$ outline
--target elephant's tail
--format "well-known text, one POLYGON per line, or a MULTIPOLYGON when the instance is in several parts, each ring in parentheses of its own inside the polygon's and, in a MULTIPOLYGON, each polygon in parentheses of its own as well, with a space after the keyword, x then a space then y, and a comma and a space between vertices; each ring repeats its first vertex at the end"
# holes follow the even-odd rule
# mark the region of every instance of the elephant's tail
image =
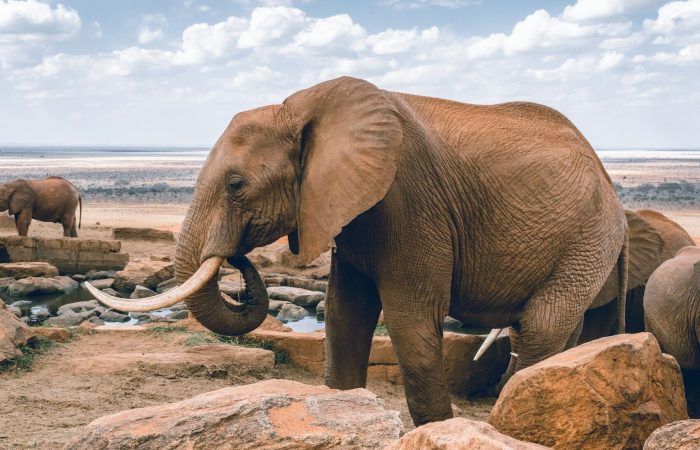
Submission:
POLYGON ((625 225, 625 235, 622 250, 618 258, 618 265, 617 263, 618 272, 618 333, 623 335, 626 331, 626 302, 628 278, 629 254, 629 230, 627 225, 625 225))
POLYGON ((79 224, 78 228, 80 229, 81 228, 82 220, 82 200, 80 194, 79 196, 79 203, 80 213, 79 224))

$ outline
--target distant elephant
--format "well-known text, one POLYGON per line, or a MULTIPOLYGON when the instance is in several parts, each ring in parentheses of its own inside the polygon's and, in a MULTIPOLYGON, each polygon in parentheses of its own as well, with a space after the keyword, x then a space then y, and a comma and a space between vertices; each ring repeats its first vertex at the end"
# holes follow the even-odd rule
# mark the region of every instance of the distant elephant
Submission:
POLYGON ((32 219, 46 222, 61 223, 63 227, 63 236, 68 237, 78 237, 77 230, 81 224, 77 223, 76 210, 80 205, 80 214, 82 218, 82 203, 80 195, 76 188, 68 181, 60 177, 51 177, 39 180, 29 180, 19 179, 0 185, 0 212, 8 210, 9 214, 14 216, 18 234, 26 237, 32 219))
MULTIPOLYGON (((681 248, 696 245, 685 229, 661 213, 650 210, 640 210, 638 211, 625 211, 628 222, 630 237, 628 287, 626 303, 626 332, 632 333, 644 331, 643 300, 646 282, 654 271, 664 262, 674 257, 681 248)), ((584 324, 579 343, 588 341, 613 334, 615 329, 617 301, 616 284, 617 286, 616 271, 614 270, 594 302, 590 310, 585 313, 584 324)))
POLYGON ((672 355, 678 362, 683 372, 690 416, 696 418, 700 417, 700 248, 691 245, 680 250, 675 257, 665 262, 652 274, 647 283, 643 301, 646 330, 654 334, 664 352, 672 355))
POLYGON ((307 263, 332 246, 333 250, 326 306, 326 385, 348 390, 365 386, 372 337, 381 308, 401 368, 409 409, 416 425, 452 417, 441 352, 443 318, 448 314, 467 324, 494 327, 515 326, 521 343, 516 369, 532 365, 575 344, 585 312, 618 260, 626 260, 626 219, 612 183, 591 146, 569 120, 549 107, 523 102, 481 106, 381 90, 367 81, 343 77, 297 92, 282 103, 237 114, 213 148, 198 177, 193 198, 177 244, 175 268, 180 288, 156 297, 126 301, 91 289, 96 298, 120 310, 151 310, 185 298, 194 317, 214 332, 236 336, 253 330, 265 319, 268 303, 265 287, 245 254, 288 234, 291 250, 307 263), (249 293, 244 304, 220 296, 215 275, 223 259, 241 268, 249 293))

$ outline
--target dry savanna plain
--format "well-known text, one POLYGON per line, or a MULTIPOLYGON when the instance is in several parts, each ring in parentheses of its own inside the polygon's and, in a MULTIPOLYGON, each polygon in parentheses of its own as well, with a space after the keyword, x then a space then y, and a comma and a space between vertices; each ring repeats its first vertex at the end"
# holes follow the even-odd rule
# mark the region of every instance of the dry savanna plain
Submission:
MULTIPOLYGON (((5 365, 0 373, 0 448, 61 448, 89 423, 103 416, 125 410, 178 401, 221 388, 276 378, 290 379, 313 385, 324 384, 320 373, 281 360, 272 370, 244 372, 225 364, 210 368, 192 366, 137 364, 127 368, 90 368, 79 362, 100 356, 123 353, 168 353, 185 351, 193 345, 219 345, 222 341, 190 319, 174 322, 153 322, 136 331, 125 331, 120 327, 99 331, 89 325, 73 327, 64 342, 51 342, 21 363, 5 365)), ((80 239, 111 239, 115 227, 151 228, 171 231, 177 235, 187 210, 198 170, 207 151, 181 150, 175 151, 147 149, 125 155, 116 149, 95 155, 86 150, 55 154, 49 149, 31 149, 27 156, 20 153, 0 154, 0 183, 15 178, 38 178, 48 175, 58 175, 70 180, 81 190, 83 200, 80 239)), ((613 152, 606 158, 602 151, 603 161, 627 207, 635 209, 647 208, 660 211, 680 224, 700 243, 700 157, 673 158, 666 155, 659 157, 637 153, 613 152)), ((399 411, 406 431, 413 428, 401 385, 389 379, 371 378, 367 387, 385 401, 386 408, 399 411)), ((173 241, 132 238, 122 239, 122 250, 133 260, 153 258, 172 259, 175 246, 173 241)), ((286 241, 281 241, 254 252, 271 263, 261 271, 323 278, 328 264, 305 268, 297 268, 279 263, 278 255, 286 248, 286 241)), ((455 415, 483 421, 487 419, 495 400, 493 394, 483 393, 476 396, 452 395, 455 415)), ((60 225, 33 221, 28 234, 35 237, 56 238, 63 236, 60 225)), ((15 234, 10 217, 0 218, 0 237, 15 234)))

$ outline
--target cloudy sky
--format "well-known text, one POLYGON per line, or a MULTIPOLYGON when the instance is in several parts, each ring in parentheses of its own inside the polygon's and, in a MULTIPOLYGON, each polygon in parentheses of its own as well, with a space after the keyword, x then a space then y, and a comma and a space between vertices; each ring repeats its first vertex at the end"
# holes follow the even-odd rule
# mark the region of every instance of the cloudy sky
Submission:
POLYGON ((567 1, 473 0, 149 0, 96 1, 92 0, 0 0, 0 143, 104 145, 181 145, 211 146, 235 112, 266 104, 278 103, 294 91, 343 74, 364 78, 383 88, 477 103, 529 100, 551 105, 569 116, 596 147, 700 148, 700 0, 668 1, 640 0, 571 0, 567 1))

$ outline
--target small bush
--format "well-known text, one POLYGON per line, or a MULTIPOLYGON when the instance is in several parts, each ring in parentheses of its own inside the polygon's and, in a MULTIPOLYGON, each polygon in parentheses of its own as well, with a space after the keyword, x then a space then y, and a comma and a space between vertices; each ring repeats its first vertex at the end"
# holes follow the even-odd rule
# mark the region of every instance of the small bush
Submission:
POLYGON ((374 335, 377 336, 388 336, 389 334, 388 330, 386 326, 387 325, 380 324, 375 328, 374 335))
POLYGON ((0 363, 0 372, 11 370, 18 371, 30 371, 35 359, 39 356, 46 353, 54 344, 54 342, 42 336, 35 336, 25 345, 19 347, 23 354, 0 363))
POLYGON ((156 326, 149 329, 149 333, 159 335, 167 334, 172 333, 184 333, 190 331, 186 326, 182 325, 169 326, 165 326, 156 326))

